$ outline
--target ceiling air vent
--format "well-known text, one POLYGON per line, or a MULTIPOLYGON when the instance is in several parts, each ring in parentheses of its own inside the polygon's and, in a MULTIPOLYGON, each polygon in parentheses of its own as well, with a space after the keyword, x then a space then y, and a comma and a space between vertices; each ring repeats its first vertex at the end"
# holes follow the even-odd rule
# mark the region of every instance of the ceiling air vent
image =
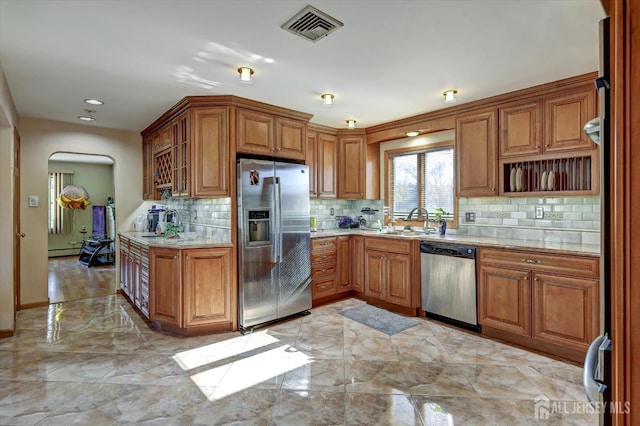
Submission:
POLYGON ((318 41, 343 26, 343 23, 321 11, 309 5, 298 13, 281 26, 281 28, 306 39, 312 42, 318 41))

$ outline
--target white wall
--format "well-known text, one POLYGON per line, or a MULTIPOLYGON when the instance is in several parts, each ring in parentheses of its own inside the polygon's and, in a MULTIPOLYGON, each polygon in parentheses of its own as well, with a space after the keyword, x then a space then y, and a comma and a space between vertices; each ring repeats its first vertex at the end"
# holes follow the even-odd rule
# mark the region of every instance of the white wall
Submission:
POLYGON ((0 248, 0 331, 14 329, 14 320, 13 259, 13 191, 13 149, 14 145, 13 138, 13 127, 18 125, 17 112, 11 96, 4 72, 0 63, 0 200, 4 200, 0 205, 0 248))
POLYGON ((47 188, 48 162, 50 155, 56 152, 86 153, 108 156, 114 160, 114 197, 117 201, 116 208, 116 229, 129 230, 136 215, 147 211, 150 203, 142 201, 142 159, 141 136, 137 133, 100 128, 92 125, 71 124, 31 118, 21 118, 19 125, 21 140, 21 215, 22 227, 27 235, 22 241, 21 254, 21 304, 39 304, 48 302, 47 285, 47 188), (35 208, 28 208, 28 195, 37 195, 41 201, 40 206, 35 208))

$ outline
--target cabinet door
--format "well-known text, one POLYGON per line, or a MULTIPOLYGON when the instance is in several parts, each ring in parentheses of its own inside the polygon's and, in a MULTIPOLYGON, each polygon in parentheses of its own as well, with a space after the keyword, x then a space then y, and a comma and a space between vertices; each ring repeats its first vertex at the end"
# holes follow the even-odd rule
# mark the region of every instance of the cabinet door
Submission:
POLYGON ((311 131, 307 131, 307 142, 305 163, 309 168, 309 198, 317 198, 317 181, 316 177, 317 171, 317 143, 318 133, 311 131))
POLYGON ((596 116, 595 103, 595 88, 590 87, 580 91, 552 98, 545 99, 545 142, 544 151, 549 152, 555 152, 579 149, 592 149, 596 146, 586 135, 583 129, 585 124, 596 116))
POLYGON ((337 177, 338 165, 337 136, 318 132, 317 145, 317 160, 316 164, 317 170, 317 194, 318 198, 327 199, 335 199, 337 195, 337 177))
POLYGON ((298 160, 304 160, 306 151, 306 123, 299 121, 281 118, 276 118, 276 138, 275 151, 274 155, 280 158, 284 158, 298 160))
POLYGON ((194 108, 191 113, 191 160, 189 165, 191 178, 191 196, 196 197, 206 197, 229 196, 229 172, 228 168, 229 152, 229 137, 227 128, 228 108, 194 108))
POLYGON ((150 319, 181 328, 183 327, 182 303, 183 293, 182 289, 180 252, 176 249, 164 248, 151 248, 149 252, 150 257, 149 272, 150 277, 149 289, 150 319))
POLYGON ((497 161, 496 110, 489 111, 462 117, 456 119, 456 127, 455 144, 457 196, 491 196, 496 195, 497 161))
POLYGON ((128 248, 129 244, 129 240, 124 238, 120 237, 120 260, 119 264, 120 272, 120 286, 123 292, 127 297, 131 298, 130 292, 129 271, 129 253, 128 248))
POLYGON ((274 136, 274 118, 270 115, 260 113, 253 111, 237 109, 237 152, 273 156, 275 151, 274 136))
POLYGON ((365 158, 364 148, 365 142, 364 137, 356 136, 358 137, 341 137, 339 143, 339 165, 338 198, 343 199, 363 199, 365 196, 365 158))
POLYGON ((153 148, 153 133, 144 138, 143 143, 143 199, 148 200, 153 200, 155 195, 154 184, 154 169, 153 165, 154 161, 153 148))
POLYGON ((411 307, 411 266, 410 255, 396 254, 388 254, 386 259, 386 301, 396 304, 411 307))
POLYGON ((542 152, 542 147, 541 142, 542 134, 540 122, 541 108, 541 102, 528 102, 523 104, 507 105, 499 109, 500 131, 499 139, 500 153, 501 157, 538 154, 542 152))
POLYGON ((530 271, 481 265, 479 269, 478 286, 478 318, 481 325, 490 327, 526 336, 531 336, 531 287, 529 277, 530 271))
POLYGON ((172 135, 173 165, 172 188, 172 196, 185 196, 189 195, 189 175, 188 177, 190 155, 189 150, 190 132, 188 115, 190 111, 186 111, 171 121, 172 135))
POLYGON ((372 250, 365 250, 365 295, 384 300, 386 295, 385 288, 386 277, 385 274, 385 253, 372 250))
POLYGON ((351 262, 351 273, 350 280, 353 290, 360 292, 364 292, 365 287, 364 284, 364 275, 365 277, 364 268, 364 237, 360 236, 351 236, 351 248, 350 253, 352 261, 351 262))
POLYGON ((342 292, 351 290, 350 275, 350 236, 337 236, 337 292, 342 292))
POLYGON ((538 273, 533 273, 533 337, 537 339, 584 351, 588 349, 590 343, 599 333, 599 293, 597 280, 581 278, 574 278, 538 273))
POLYGON ((235 319, 236 314, 235 307, 235 296, 233 292, 231 264, 231 248, 210 248, 208 249, 191 249, 183 251, 184 271, 184 298, 185 304, 184 309, 185 327, 201 325, 210 325, 218 323, 232 323, 235 319))

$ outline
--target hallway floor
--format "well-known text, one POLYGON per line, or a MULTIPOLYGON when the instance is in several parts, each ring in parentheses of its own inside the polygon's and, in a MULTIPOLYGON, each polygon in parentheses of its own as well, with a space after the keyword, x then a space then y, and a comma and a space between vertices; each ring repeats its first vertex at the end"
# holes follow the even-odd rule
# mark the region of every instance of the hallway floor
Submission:
POLYGON ((579 413, 587 407, 581 387, 581 368, 423 319, 415 326, 391 336, 339 315, 340 311, 364 303, 354 298, 316 308, 309 314, 244 335, 233 333, 185 338, 151 328, 120 294, 103 297, 62 303, 18 312, 17 335, 0 340, 0 424, 154 424, 351 425, 507 425, 544 424, 597 425, 597 415, 579 413), (537 415, 550 414, 547 420, 537 420, 537 415))
POLYGON ((89 267, 83 264, 78 260, 78 256, 67 256, 63 257, 48 258, 48 294, 50 303, 56 303, 97 297, 111 295, 115 294, 118 288, 116 281, 115 265, 111 265, 95 266, 89 267))

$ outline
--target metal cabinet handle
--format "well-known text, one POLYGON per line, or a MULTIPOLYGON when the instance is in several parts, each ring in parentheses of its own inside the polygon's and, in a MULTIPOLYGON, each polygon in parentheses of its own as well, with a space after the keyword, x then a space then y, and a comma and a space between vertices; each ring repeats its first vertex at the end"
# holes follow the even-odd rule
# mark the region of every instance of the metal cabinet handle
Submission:
POLYGON ((26 236, 25 233, 20 233, 16 232, 16 236, 23 238, 26 236))

